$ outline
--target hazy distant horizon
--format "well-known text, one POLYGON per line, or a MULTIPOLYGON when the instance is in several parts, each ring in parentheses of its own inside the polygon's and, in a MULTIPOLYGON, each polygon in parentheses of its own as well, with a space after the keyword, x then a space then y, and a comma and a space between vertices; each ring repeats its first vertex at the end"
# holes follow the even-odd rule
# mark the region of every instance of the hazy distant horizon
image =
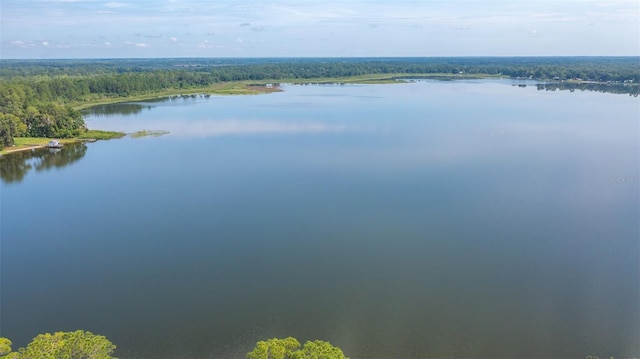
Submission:
POLYGON ((98 57, 74 58, 70 57, 66 58, 0 58, 0 61, 32 61, 36 62, 85 60, 92 61, 144 60, 205 60, 209 59, 232 60, 287 60, 291 59, 298 60, 339 60, 343 59, 356 61, 371 59, 375 60, 412 59, 470 59, 474 58, 479 59, 485 58, 508 59, 546 59, 561 58, 565 59, 578 58, 638 58, 640 61, 640 55, 622 55, 618 56, 614 55, 561 55, 537 56, 533 55, 529 56, 510 56, 507 55, 503 56, 361 56, 357 57, 341 56, 249 56, 242 57, 238 56, 193 56, 189 57, 185 56, 165 57, 98 57))
POLYGON ((138 1, 76 0, 36 0, 30 1, 4 0, 0 5, 0 57, 5 59, 178 58, 203 58, 394 57, 463 57, 640 56, 640 3, 634 0, 604 1, 595 0, 518 2, 501 0, 464 1, 445 2, 441 1, 290 1, 278 0, 271 2, 248 1, 142 0, 138 1))

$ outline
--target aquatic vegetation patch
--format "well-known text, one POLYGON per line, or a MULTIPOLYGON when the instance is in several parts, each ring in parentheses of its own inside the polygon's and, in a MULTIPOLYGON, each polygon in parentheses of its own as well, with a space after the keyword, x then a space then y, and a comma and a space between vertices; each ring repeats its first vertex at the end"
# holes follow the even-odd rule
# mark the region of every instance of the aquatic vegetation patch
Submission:
POLYGON ((170 133, 170 132, 162 130, 142 130, 129 134, 129 137, 135 138, 150 137, 157 137, 165 135, 170 133))
POLYGON ((113 131, 95 130, 88 130, 76 138, 80 139, 91 140, 105 140, 124 137, 126 134, 122 132, 113 131))

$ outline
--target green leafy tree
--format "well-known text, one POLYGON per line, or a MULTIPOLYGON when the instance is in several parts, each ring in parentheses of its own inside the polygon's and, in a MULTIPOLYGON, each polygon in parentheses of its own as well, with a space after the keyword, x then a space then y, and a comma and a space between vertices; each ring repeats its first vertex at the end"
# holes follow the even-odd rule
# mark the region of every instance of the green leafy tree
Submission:
POLYGON ((341 349, 332 345, 328 342, 318 340, 314 341, 307 341, 301 349, 300 344, 295 338, 289 337, 284 339, 279 339, 275 338, 264 341, 259 341, 251 352, 247 353, 246 359, 347 359, 341 349))
POLYGON ((48 104, 40 109, 40 116, 36 118, 40 121, 36 124, 36 128, 40 128, 39 133, 40 137, 54 137, 67 138, 79 135, 85 129, 85 125, 81 115, 78 111, 69 106, 65 106, 54 104, 48 104))
POLYGON ((259 341, 253 351, 247 354, 247 359, 287 359, 292 358, 291 353, 300 348, 300 343, 295 338, 290 337, 282 339, 273 338, 266 341, 259 341))
POLYGON ((0 359, 19 359, 19 353, 15 352, 12 352, 12 342, 7 338, 0 337, 0 359))
POLYGON ((0 113, 0 149, 10 146, 14 145, 14 137, 18 136, 22 136, 26 133, 27 127, 16 115, 0 113))
POLYGON ((313 341, 307 341, 304 345, 302 349, 293 353, 292 359, 346 359, 341 349, 337 347, 332 345, 328 342, 319 340, 313 341))
POLYGON ((5 113, 11 113, 17 116, 21 114, 24 104, 27 100, 28 96, 27 95, 28 88, 27 84, 17 83, 12 84, 4 83, 0 87, 0 112, 5 113))
MULTIPOLYGON (((78 330, 73 332, 57 332, 53 334, 48 333, 38 335, 28 344, 26 348, 21 348, 16 352, 10 352, 10 346, 11 342, 7 339, 9 352, 0 358, 5 359, 58 359, 62 358, 67 359, 115 359, 111 355, 116 348, 106 337, 82 330, 78 330)), ((0 348, 3 343, 0 339, 0 348)))
POLYGON ((0 338, 0 357, 4 356, 8 354, 12 351, 11 346, 12 346, 12 342, 7 338, 0 338))
POLYGON ((8 114, 0 113, 0 121, 10 123, 14 130, 14 137, 22 137, 26 135, 27 131, 27 126, 24 122, 20 120, 20 118, 12 114, 8 114))

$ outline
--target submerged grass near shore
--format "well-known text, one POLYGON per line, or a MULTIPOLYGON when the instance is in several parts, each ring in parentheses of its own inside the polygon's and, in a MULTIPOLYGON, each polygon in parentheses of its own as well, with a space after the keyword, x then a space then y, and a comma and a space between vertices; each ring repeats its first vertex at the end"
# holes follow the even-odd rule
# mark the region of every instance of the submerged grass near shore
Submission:
POLYGON ((113 131, 95 130, 89 130, 76 138, 83 140, 107 140, 111 139, 124 137, 126 134, 122 132, 113 131))
POLYGON ((133 138, 152 137, 157 137, 165 135, 170 133, 168 131, 158 130, 142 130, 129 134, 129 137, 133 138))

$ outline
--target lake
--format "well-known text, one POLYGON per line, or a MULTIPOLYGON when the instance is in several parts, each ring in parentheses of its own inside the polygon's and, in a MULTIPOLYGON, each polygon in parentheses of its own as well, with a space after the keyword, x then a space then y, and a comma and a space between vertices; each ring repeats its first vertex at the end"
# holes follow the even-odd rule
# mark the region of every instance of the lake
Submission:
POLYGON ((426 81, 383 85, 283 85, 283 92, 249 96, 190 96, 96 107, 84 115, 89 128, 132 132, 145 129, 170 131, 166 136, 121 139, 66 146, 58 154, 43 150, 1 157, 1 335, 13 340, 15 348, 26 345, 37 333, 83 329, 105 335, 119 347, 115 355, 122 358, 243 358, 258 340, 292 335, 302 341, 322 338, 340 347, 350 358, 583 358, 589 355, 622 358, 640 357, 640 100, 634 96, 581 91, 540 91, 534 82, 504 80, 426 81))

